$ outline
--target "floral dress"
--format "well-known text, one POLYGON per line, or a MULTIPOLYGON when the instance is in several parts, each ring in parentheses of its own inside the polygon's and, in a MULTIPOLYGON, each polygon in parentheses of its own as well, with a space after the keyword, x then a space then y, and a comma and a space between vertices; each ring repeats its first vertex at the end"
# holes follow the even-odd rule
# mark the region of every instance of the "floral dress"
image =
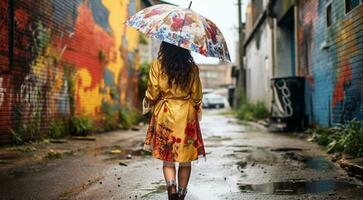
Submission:
POLYGON ((170 88, 168 84, 168 78, 166 74, 162 73, 160 61, 154 61, 151 66, 149 74, 149 80, 145 97, 153 105, 153 109, 145 141, 145 149, 152 151, 153 157, 169 162, 177 162, 182 163, 197 160, 199 156, 205 156, 205 151, 204 147, 198 119, 198 115, 201 111, 200 107, 202 99, 202 88, 199 76, 199 71, 197 66, 193 66, 193 72, 189 90, 185 91, 174 85, 170 88))

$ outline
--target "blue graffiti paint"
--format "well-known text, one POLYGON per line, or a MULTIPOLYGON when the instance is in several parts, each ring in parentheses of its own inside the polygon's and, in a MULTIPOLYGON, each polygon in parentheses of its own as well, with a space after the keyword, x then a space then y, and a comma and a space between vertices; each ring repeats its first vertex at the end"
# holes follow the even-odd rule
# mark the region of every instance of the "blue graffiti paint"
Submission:
POLYGON ((116 114, 116 113, 120 108, 121 107, 120 104, 111 104, 108 102, 103 100, 101 104, 101 109, 102 111, 112 115, 113 113, 113 115, 116 114))
MULTIPOLYGON (((326 11, 324 2, 319 0, 317 12, 311 11, 313 13, 318 13, 318 15, 312 23, 311 36, 312 40, 311 43, 312 49, 310 54, 312 59, 310 65, 312 70, 313 82, 308 89, 307 96, 311 96, 311 100, 306 102, 311 105, 307 108, 311 110, 308 117, 318 124, 328 126, 346 122, 355 118, 363 119, 363 72, 361 55, 363 55, 363 33, 359 31, 350 30, 361 25, 363 21, 353 18, 345 13, 344 9, 339 9, 344 7, 344 1, 335 0, 331 1, 334 12, 332 16, 334 22, 330 27, 326 28, 326 11), (350 23, 353 21, 354 26, 346 26, 344 22, 350 23), (348 34, 347 38, 340 36, 343 34, 348 34), (323 44, 327 44, 327 48, 321 48, 323 44), (349 41, 349 47, 346 45, 349 41)), ((309 30, 308 27, 304 27, 304 31, 309 30)), ((305 14, 311 14, 310 12, 305 14)))
POLYGON ((116 100, 120 100, 119 90, 118 90, 116 85, 115 82, 115 78, 114 73, 107 69, 104 72, 104 77, 105 87, 101 89, 103 93, 109 92, 109 94, 112 98, 112 99, 116 100))
POLYGON ((325 6, 324 5, 324 1, 323 0, 319 0, 318 3, 318 13, 322 13, 326 11, 324 11, 325 6))
POLYGON ((53 10, 52 17, 52 21, 57 23, 57 27, 64 28, 66 31, 73 32, 75 22, 77 18, 78 14, 78 9, 79 5, 84 1, 82 0, 77 0, 67 1, 67 3, 64 2, 64 0, 53 0, 51 1, 53 10), (71 19, 71 21, 70 21, 66 19, 71 19))
POLYGON ((128 52, 128 56, 127 60, 128 58, 127 67, 127 76, 130 77, 134 76, 135 72, 134 65, 135 67, 135 61, 134 63, 136 54, 135 52, 128 52))
POLYGON ((111 70, 106 69, 104 72, 104 77, 105 85, 108 86, 114 86, 115 84, 115 78, 113 72, 109 71, 111 70))
POLYGON ((112 30, 111 29, 109 23, 109 11, 103 4, 101 0, 92 0, 87 3, 92 11, 92 15, 96 23, 97 24, 103 28, 106 32, 111 33, 112 30))
MULTIPOLYGON (((333 63, 337 63, 332 59, 337 59, 330 56, 331 52, 336 50, 336 48, 331 48, 328 50, 321 50, 320 45, 324 42, 326 42, 326 38, 327 30, 324 24, 320 22, 313 22, 313 28, 311 29, 312 33, 311 33, 313 40, 314 44, 311 55, 312 55, 311 63, 312 67, 312 74, 314 78, 314 85, 311 92, 311 96, 313 104, 311 109, 313 109, 311 114, 315 115, 309 117, 313 119, 319 124, 328 126, 331 123, 329 117, 331 114, 331 94, 333 93, 334 83, 335 78, 332 77, 336 68, 333 63), (313 56, 318 55, 320 56, 313 56)), ((323 13, 319 13, 319 20, 321 20, 325 13, 325 9, 323 13)), ((317 9, 319 10, 319 5, 317 9)))
POLYGON ((136 9, 135 0, 130 0, 128 8, 129 16, 131 16, 135 14, 136 13, 136 9))
MULTIPOLYGON (((335 120, 337 123, 341 123, 349 121, 355 118, 362 118, 363 116, 361 109, 362 103, 361 105, 363 94, 363 75, 362 77, 363 72, 361 68, 362 64, 363 66, 363 61, 361 60, 359 56, 354 56, 350 59, 350 63, 352 70, 352 78, 351 82, 345 85, 344 102, 340 103, 339 102, 340 110, 339 107, 335 108, 336 112, 342 112, 337 116, 336 116, 335 120)), ((363 52, 361 50, 360 54, 361 56, 363 52)))

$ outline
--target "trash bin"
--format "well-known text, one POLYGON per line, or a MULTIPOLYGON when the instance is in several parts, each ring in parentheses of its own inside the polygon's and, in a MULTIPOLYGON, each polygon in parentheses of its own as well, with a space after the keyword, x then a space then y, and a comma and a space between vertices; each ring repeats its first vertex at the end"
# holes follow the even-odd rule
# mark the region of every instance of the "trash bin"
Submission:
POLYGON ((304 129, 306 123, 305 104, 305 79, 302 77, 283 77, 281 78, 272 78, 271 81, 272 95, 273 93, 271 112, 271 122, 279 128, 285 131, 300 131, 304 129))
POLYGON ((228 88, 228 100, 230 107, 234 107, 235 106, 233 102, 234 102, 235 88, 231 86, 229 87, 228 88))

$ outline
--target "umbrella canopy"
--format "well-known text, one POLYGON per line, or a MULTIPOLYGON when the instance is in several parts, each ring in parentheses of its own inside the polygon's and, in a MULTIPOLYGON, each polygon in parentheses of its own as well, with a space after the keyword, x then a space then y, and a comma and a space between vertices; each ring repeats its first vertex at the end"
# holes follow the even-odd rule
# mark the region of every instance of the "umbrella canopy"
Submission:
POLYGON ((195 12, 188 8, 181 8, 176 6, 165 4, 161 4, 153 6, 144 9, 131 16, 126 23, 128 25, 135 28, 146 35, 175 45, 201 54, 208 57, 215 57, 225 61, 230 61, 230 55, 224 38, 221 32, 213 22, 195 12))

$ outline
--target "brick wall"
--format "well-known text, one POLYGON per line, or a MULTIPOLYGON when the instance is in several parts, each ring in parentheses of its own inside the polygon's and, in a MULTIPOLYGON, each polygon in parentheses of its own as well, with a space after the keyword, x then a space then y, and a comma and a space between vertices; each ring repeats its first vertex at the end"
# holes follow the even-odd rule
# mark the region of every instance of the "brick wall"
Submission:
POLYGON ((338 123, 342 123, 353 118, 363 119, 363 2, 347 14, 345 10, 345 1, 339 0, 326 1, 324 0, 305 0, 299 2, 299 26, 298 39, 300 56, 299 57, 299 75, 307 77, 307 94, 306 98, 307 112, 312 122, 322 125, 330 126, 338 123), (327 28, 327 3, 331 2, 332 14, 332 24, 327 28))
MULTIPOLYGON (((92 0, 71 0, 67 1, 59 0, 1 0, 0 6, 0 143, 8 143, 11 135, 10 130, 17 130, 21 127, 26 127, 30 130, 36 130, 34 138, 47 132, 48 127, 51 122, 61 117, 68 117, 74 115, 88 115, 95 121, 101 120, 105 108, 118 108, 124 106, 126 102, 137 103, 137 69, 139 64, 137 51, 138 45, 138 35, 136 31, 123 26, 123 22, 141 6, 138 0, 114 0, 110 1, 92 0), (14 63, 10 64, 11 59, 10 54, 14 63)), ((31 133, 27 132, 25 137, 29 137, 31 133)))

